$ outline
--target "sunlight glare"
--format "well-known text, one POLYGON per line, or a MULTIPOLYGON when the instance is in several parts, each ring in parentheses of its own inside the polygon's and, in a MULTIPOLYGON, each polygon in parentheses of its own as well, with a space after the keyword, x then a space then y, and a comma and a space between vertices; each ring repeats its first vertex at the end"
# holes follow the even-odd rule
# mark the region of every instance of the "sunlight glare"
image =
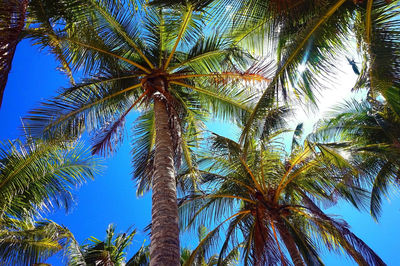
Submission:
POLYGON ((298 68, 299 74, 303 73, 306 69, 306 65, 305 64, 301 64, 298 68))

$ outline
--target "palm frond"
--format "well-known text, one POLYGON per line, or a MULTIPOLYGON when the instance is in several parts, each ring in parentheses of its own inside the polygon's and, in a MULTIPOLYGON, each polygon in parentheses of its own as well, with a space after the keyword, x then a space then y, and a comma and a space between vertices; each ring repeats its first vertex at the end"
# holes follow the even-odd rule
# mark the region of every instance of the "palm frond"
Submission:
POLYGON ((72 235, 68 229, 53 222, 48 220, 37 222, 26 220, 18 220, 10 218, 3 218, 0 222, 0 258, 3 264, 12 265, 30 265, 44 261, 49 257, 65 248, 68 244, 72 235))
POLYGON ((56 144, 48 143, 42 143, 39 140, 35 143, 22 144, 21 142, 9 143, 3 143, 1 149, 1 162, 0 183, 1 205, 2 213, 18 217, 22 217, 44 211, 50 210, 55 206, 69 208, 73 198, 72 189, 78 187, 89 179, 93 179, 95 174, 100 171, 98 161, 90 157, 81 144, 64 147, 56 144))

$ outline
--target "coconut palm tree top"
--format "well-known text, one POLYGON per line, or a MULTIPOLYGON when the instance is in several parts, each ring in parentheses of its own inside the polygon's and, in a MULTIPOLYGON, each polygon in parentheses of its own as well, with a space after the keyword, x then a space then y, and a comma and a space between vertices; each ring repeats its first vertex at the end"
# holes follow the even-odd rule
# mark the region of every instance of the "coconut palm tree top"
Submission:
POLYGON ((143 138, 134 145, 136 149, 134 158, 135 176, 145 189, 152 188, 153 207, 151 251, 152 265, 179 263, 179 235, 176 199, 175 169, 179 168, 182 159, 194 171, 189 140, 196 143, 203 121, 208 114, 239 121, 249 112, 254 95, 245 90, 243 85, 253 82, 266 83, 270 80, 266 76, 270 69, 268 65, 250 64, 252 58, 232 44, 229 37, 215 33, 209 35, 202 21, 201 6, 194 0, 171 10, 149 6, 137 9, 131 5, 124 5, 114 1, 95 1, 91 2, 92 8, 74 25, 56 37, 62 44, 64 54, 75 68, 82 68, 91 78, 69 89, 35 109, 26 118, 26 123, 32 133, 50 139, 54 136, 77 137, 85 131, 94 132, 93 153, 110 154, 121 139, 125 119, 132 110, 140 110, 143 114, 136 125, 143 133, 134 137, 143 138))
MULTIPOLYGON (((107 155, 114 151, 123 137, 125 119, 129 113, 138 110, 142 112, 134 128, 135 145, 134 160, 135 175, 139 181, 139 194, 149 189, 149 179, 144 174, 147 170, 142 166, 151 160, 155 137, 154 114, 152 107, 154 97, 161 99, 167 103, 177 159, 182 155, 184 163, 193 168, 192 163, 191 150, 206 118, 211 114, 224 119, 240 120, 250 111, 255 95, 250 91, 251 84, 268 84, 272 67, 264 62, 255 63, 249 54, 235 46, 230 37, 207 28, 202 19, 202 6, 190 1, 185 5, 179 5, 177 9, 162 9, 151 6, 137 9, 130 5, 119 6, 107 1, 102 2, 91 1, 93 9, 81 18, 80 22, 66 32, 62 31, 56 37, 62 45, 64 55, 75 69, 81 69, 91 77, 73 87, 64 89, 60 95, 43 103, 26 117, 29 129, 33 134, 48 137, 60 133, 70 137, 79 135, 85 130, 94 132, 92 152, 107 155)), ((55 32, 46 32, 50 36, 55 32)))
POLYGON ((281 158, 282 152, 275 146, 266 144, 252 147, 245 153, 237 142, 216 135, 215 142, 218 156, 213 156, 211 170, 202 171, 205 184, 209 186, 209 192, 188 197, 181 205, 181 218, 184 225, 192 226, 208 221, 209 217, 215 217, 218 222, 214 221, 216 227, 207 235, 199 246, 215 242, 222 231, 226 236, 219 255, 223 257, 230 248, 240 245, 245 264, 264 265, 289 264, 288 254, 295 265, 322 264, 317 243, 324 243, 329 250, 341 250, 358 263, 368 265, 384 265, 378 255, 349 230, 349 226, 345 222, 325 214, 318 206, 321 202, 328 202, 339 196, 347 199, 355 204, 363 200, 363 190, 356 187, 350 188, 343 185, 343 180, 352 170, 333 150, 322 146, 315 147, 306 143, 305 148, 297 146, 287 158, 281 158))
POLYGON ((94 19, 87 14, 76 26, 71 28, 67 35, 57 36, 63 44, 64 53, 75 69, 81 69, 92 76, 82 83, 65 90, 57 97, 31 112, 29 127, 34 133, 43 133, 48 136, 57 131, 75 135, 84 129, 97 130, 102 133, 96 140, 94 153, 106 153, 111 150, 110 142, 117 142, 119 129, 125 118, 132 110, 145 110, 153 96, 159 96, 166 100, 173 112, 179 114, 179 119, 185 118, 193 127, 197 118, 205 113, 212 112, 225 118, 234 114, 250 111, 249 101, 254 96, 236 88, 239 82, 268 82, 271 68, 260 64, 249 67, 251 57, 233 45, 229 37, 203 29, 206 25, 201 21, 201 7, 190 1, 179 9, 161 9, 150 7, 136 9, 131 6, 117 6, 107 2, 92 1, 96 16, 94 19), (166 88, 160 88, 161 83, 166 88))

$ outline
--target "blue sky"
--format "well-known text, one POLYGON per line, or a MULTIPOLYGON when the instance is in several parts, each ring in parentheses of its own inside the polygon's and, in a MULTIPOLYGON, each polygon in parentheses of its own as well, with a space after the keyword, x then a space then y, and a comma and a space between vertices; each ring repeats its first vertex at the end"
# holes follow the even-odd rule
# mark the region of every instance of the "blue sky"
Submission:
MULTIPOLYGON (((117 225, 117 232, 123 232, 133 225, 139 230, 130 249, 130 255, 141 246, 146 237, 149 242, 147 233, 141 230, 150 223, 151 209, 151 198, 149 194, 137 199, 134 183, 131 179, 131 151, 129 138, 125 138, 124 143, 114 155, 105 161, 106 168, 103 174, 96 177, 95 181, 89 182, 76 191, 76 205, 68 215, 63 211, 58 211, 49 215, 48 218, 66 226, 73 232, 77 240, 81 242, 90 236, 103 239, 108 224, 113 223, 117 225)), ((3 126, 0 131, 0 140, 13 139, 20 135, 20 118, 39 101, 55 94, 60 87, 68 86, 68 79, 61 73, 56 70, 57 65, 53 57, 45 52, 38 53, 35 47, 31 47, 29 42, 23 41, 18 47, 6 90, 0 116, 3 126)), ((351 226, 353 231, 377 252, 388 265, 396 265, 400 258, 397 241, 400 237, 399 217, 400 211, 400 201, 398 196, 391 198, 391 202, 385 202, 381 219, 378 225, 366 212, 362 213, 342 203, 327 210, 327 213, 340 214, 351 226)), ((350 260, 334 255, 325 255, 324 259, 327 265, 354 265, 350 260)), ((234 134, 220 123, 212 123, 211 129, 222 135, 234 134)), ((136 113, 127 118, 126 136, 128 136, 132 123, 136 117, 136 113)), ((48 260, 54 265, 62 265, 60 257, 48 260)), ((333 93, 331 97, 341 97, 339 93, 333 93)), ((347 69, 351 72, 351 67, 346 65, 347 69)), ((352 88, 350 83, 345 89, 352 88)), ((306 119, 306 114, 299 119, 306 119)), ((193 235, 194 241, 197 241, 197 237, 193 235)))

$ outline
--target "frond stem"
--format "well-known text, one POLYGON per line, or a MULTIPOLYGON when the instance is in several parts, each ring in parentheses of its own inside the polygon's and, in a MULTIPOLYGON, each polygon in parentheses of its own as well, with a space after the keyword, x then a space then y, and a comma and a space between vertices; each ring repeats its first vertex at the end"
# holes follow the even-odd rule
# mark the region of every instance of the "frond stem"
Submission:
POLYGON ((280 253, 282 265, 286 265, 284 258, 284 256, 281 249, 277 236, 277 235, 274 224, 272 220, 270 220, 271 227, 273 231, 275 241, 276 241, 278 249, 280 253))
POLYGON ((194 57, 183 62, 175 66, 171 67, 167 69, 169 73, 170 73, 176 69, 193 62, 200 60, 209 56, 211 56, 215 54, 220 54, 226 51, 221 51, 218 50, 214 51, 208 52, 198 56, 194 57))
POLYGON ((242 164, 245 168, 248 173, 253 181, 255 185, 259 191, 259 192, 263 192, 263 190, 261 186, 260 186, 258 181, 253 174, 249 167, 246 163, 243 158, 240 158, 240 160, 242 164))
POLYGON ((241 200, 254 204, 256 204, 256 202, 252 200, 242 197, 230 195, 208 195, 203 197, 204 198, 229 198, 241 200))
POLYGON ((174 55, 178 45, 181 39, 189 24, 190 20, 192 16, 193 7, 191 6, 189 6, 187 11, 184 17, 182 26, 179 33, 177 37, 177 39, 169 56, 163 68, 166 70, 171 60, 174 55))
POLYGON ((275 204, 278 201, 279 195, 282 190, 284 187, 284 182, 286 178, 290 173, 295 166, 306 156, 309 154, 310 150, 307 145, 307 147, 293 162, 290 167, 286 172, 282 178, 275 193, 274 200, 275 204))
POLYGON ((217 78, 222 77, 234 78, 238 78, 246 80, 250 80, 263 81, 269 82, 271 80, 268 78, 266 78, 261 75, 255 74, 240 73, 228 72, 223 72, 221 73, 198 74, 178 75, 172 75, 168 77, 168 80, 175 80, 191 78, 200 77, 213 77, 217 78))
POLYGON ((51 127, 59 123, 76 114, 93 106, 100 103, 110 99, 114 97, 124 93, 141 87, 143 85, 140 83, 120 91, 94 102, 80 108, 79 109, 69 113, 45 127, 45 130, 47 130, 51 127))
POLYGON ((151 72, 150 70, 133 61, 130 60, 118 55, 104 50, 78 41, 72 39, 66 38, 65 39, 73 43, 75 43, 81 46, 106 54, 121 60, 126 62, 142 70, 148 74, 152 73, 151 72))
POLYGON ((174 81, 170 81, 171 84, 174 84, 189 88, 200 93, 205 94, 209 96, 214 97, 218 99, 229 103, 236 106, 237 107, 248 112, 251 112, 251 109, 244 106, 236 102, 226 98, 216 93, 190 85, 182 82, 174 81))
POLYGON ((137 52, 140 56, 144 59, 151 69, 154 69, 154 66, 150 61, 139 48, 123 29, 121 25, 117 22, 113 16, 112 16, 99 5, 97 1, 91 0, 91 2, 101 14, 108 22, 112 26, 116 29, 116 30, 137 52))

